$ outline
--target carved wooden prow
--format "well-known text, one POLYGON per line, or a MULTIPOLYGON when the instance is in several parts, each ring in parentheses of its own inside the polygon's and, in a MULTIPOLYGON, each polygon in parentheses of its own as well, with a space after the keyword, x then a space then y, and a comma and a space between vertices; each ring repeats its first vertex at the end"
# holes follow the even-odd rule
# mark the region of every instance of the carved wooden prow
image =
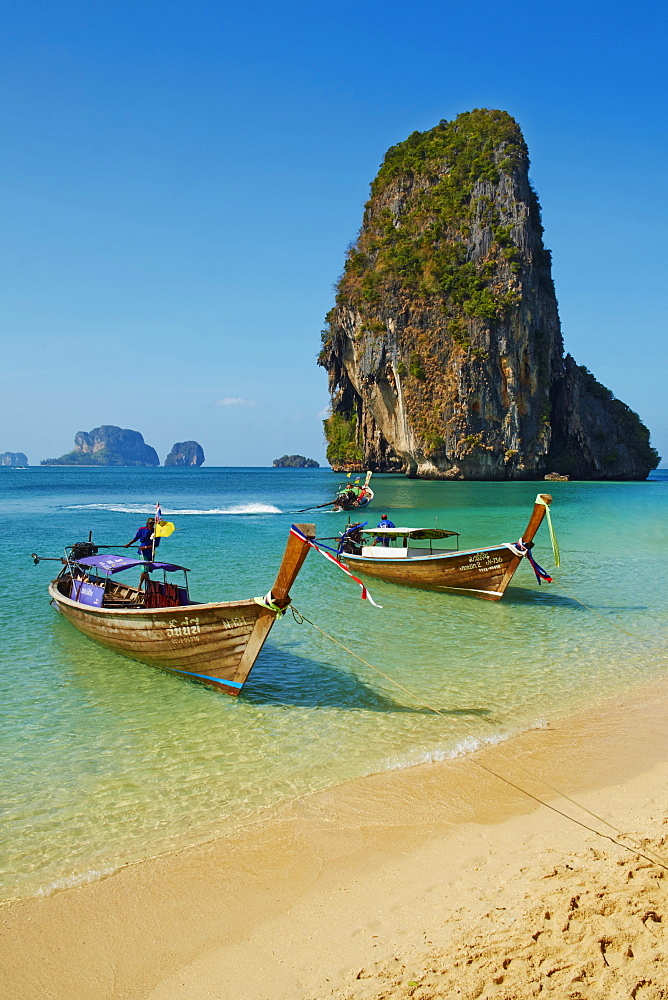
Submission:
POLYGON ((522 536, 522 540, 526 545, 532 541, 545 516, 547 507, 552 503, 552 496, 545 494, 539 494, 539 497, 535 503, 531 516, 526 529, 522 536))
MULTIPOLYGON (((290 603, 289 592, 309 551, 310 546, 291 533, 288 540, 276 579, 271 590, 271 600, 278 608, 285 609, 290 603)), ((228 693, 234 696, 238 695, 277 617, 275 610, 267 610, 260 613, 244 652, 239 662, 233 679, 240 685, 237 689, 229 688, 228 693)), ((297 528, 310 539, 314 539, 316 535, 315 524, 298 524, 297 528)))
MULTIPOLYGON (((309 551, 309 546, 291 533, 288 540, 281 564, 278 571, 276 579, 271 589, 272 599, 277 606, 282 607, 289 603, 289 592, 309 551)), ((314 524, 297 524, 296 527, 308 538, 312 540, 316 538, 316 529, 314 524)))
MULTIPOLYGON (((552 495, 540 494, 536 501, 526 529, 521 539, 525 545, 531 544, 536 533, 544 518, 547 507, 552 501, 552 495), (544 501, 542 504, 540 500, 544 501)), ((523 557, 518 555, 511 560, 507 567, 506 572, 498 588, 500 597, 504 593, 523 557)))

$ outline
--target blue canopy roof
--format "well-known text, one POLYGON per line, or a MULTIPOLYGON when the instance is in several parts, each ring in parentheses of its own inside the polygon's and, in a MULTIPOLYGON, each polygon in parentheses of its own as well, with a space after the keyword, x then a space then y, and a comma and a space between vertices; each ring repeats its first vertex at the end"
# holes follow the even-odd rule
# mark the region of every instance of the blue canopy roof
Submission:
POLYGON ((82 558, 76 561, 79 565, 91 567, 102 570, 109 574, 113 574, 137 566, 141 566, 150 571, 157 570, 163 570, 167 572, 178 571, 187 571, 185 567, 174 564, 159 562, 147 562, 132 557, 116 555, 109 553, 82 558))

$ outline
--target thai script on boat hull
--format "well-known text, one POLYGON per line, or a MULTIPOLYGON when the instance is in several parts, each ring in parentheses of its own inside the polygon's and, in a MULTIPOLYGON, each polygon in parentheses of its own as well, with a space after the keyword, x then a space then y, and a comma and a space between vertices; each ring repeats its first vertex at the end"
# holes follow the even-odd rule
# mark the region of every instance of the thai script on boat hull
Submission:
POLYGON ((199 634, 201 630, 199 618, 193 618, 185 617, 179 621, 175 619, 169 619, 166 634, 171 638, 199 634))
POLYGON ((468 565, 461 568, 466 569, 471 569, 476 570, 480 573, 486 573, 492 568, 503 564, 503 557, 500 555, 492 555, 486 552, 482 552, 469 556, 468 565))
MULTIPOLYGON (((195 636, 201 633, 200 618, 187 616, 182 619, 170 619, 167 624, 166 635, 171 638, 195 636)), ((249 622, 245 617, 235 617, 216 621, 216 626, 225 630, 247 626, 249 622)))

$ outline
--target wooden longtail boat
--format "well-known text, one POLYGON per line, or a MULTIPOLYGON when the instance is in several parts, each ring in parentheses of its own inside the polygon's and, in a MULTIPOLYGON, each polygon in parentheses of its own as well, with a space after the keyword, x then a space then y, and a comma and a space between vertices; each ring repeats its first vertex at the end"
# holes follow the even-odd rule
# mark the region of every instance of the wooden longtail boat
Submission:
POLYGON ((333 504, 333 511, 348 511, 360 509, 369 505, 374 498, 374 493, 370 488, 366 488, 362 496, 353 500, 346 497, 342 494, 338 494, 333 504))
POLYGON ((333 503, 333 511, 349 511, 363 508, 369 505, 374 498, 374 493, 369 484, 372 473, 367 471, 364 483, 362 487, 357 487, 351 486, 340 490, 337 494, 333 503))
MULTIPOLYGON (((186 568, 166 563, 144 563, 140 560, 114 555, 98 555, 94 544, 71 547, 60 575, 48 586, 52 602, 67 620, 90 639, 124 656, 204 684, 238 697, 277 616, 290 604, 289 592, 309 550, 309 545, 290 533, 275 582, 266 597, 215 603, 199 603, 189 598, 186 568), (138 566, 166 573, 183 571, 185 586, 152 580, 144 573, 138 589, 113 579, 113 573, 138 566), (77 549, 90 552, 94 554, 79 555, 77 549)), ((309 523, 296 526, 309 538, 315 538, 315 526, 309 523)))
MULTIPOLYGON (((550 495, 539 494, 525 532, 518 543, 505 543, 467 550, 440 550, 431 548, 433 540, 452 537, 458 539, 458 533, 434 528, 375 528, 359 529, 360 534, 382 539, 383 543, 347 545, 352 551, 341 551, 337 557, 353 572, 374 577, 390 582, 430 590, 459 592, 487 600, 500 600, 524 557, 530 552, 534 537, 544 518, 552 499, 550 495), (423 543, 429 540, 429 548, 409 546, 410 541, 423 543)), ((346 546, 346 535, 342 542, 346 546)))

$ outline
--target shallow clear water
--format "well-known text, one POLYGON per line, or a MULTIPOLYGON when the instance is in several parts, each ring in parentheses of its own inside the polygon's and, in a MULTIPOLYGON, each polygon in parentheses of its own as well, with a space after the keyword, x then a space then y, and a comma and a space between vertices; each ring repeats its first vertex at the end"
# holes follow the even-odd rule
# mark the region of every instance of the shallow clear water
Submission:
MULTIPOLYGON (((32 564, 29 554, 59 555, 63 545, 93 535, 96 542, 126 543, 158 500, 178 529, 162 546, 159 555, 192 568, 192 595, 200 600, 235 599, 266 593, 273 581, 291 521, 316 520, 319 536, 332 535, 348 518, 319 511, 297 515, 289 512, 327 500, 340 478, 328 470, 219 469, 37 469, 0 469, 0 518, 5 556, 0 613, 2 641, 1 766, 4 816, 0 866, 4 897, 39 891, 89 878, 121 863, 215 836, 269 805, 361 775, 465 752, 645 681, 665 670, 668 473, 659 473, 648 483, 446 483, 410 481, 401 476, 374 476, 375 502, 365 515, 374 525, 384 511, 398 524, 448 527, 461 532, 462 548, 519 538, 538 490, 549 492, 563 560, 554 584, 538 586, 528 565, 522 565, 502 602, 493 603, 369 582, 381 611, 360 600, 358 587, 323 559, 311 552, 293 590, 294 604, 312 620, 418 697, 411 697, 306 624, 298 625, 290 615, 276 624, 239 700, 119 657, 91 643, 60 618, 46 598, 52 563, 32 564)), ((537 535, 536 559, 551 572, 553 564, 546 526, 537 535)))

